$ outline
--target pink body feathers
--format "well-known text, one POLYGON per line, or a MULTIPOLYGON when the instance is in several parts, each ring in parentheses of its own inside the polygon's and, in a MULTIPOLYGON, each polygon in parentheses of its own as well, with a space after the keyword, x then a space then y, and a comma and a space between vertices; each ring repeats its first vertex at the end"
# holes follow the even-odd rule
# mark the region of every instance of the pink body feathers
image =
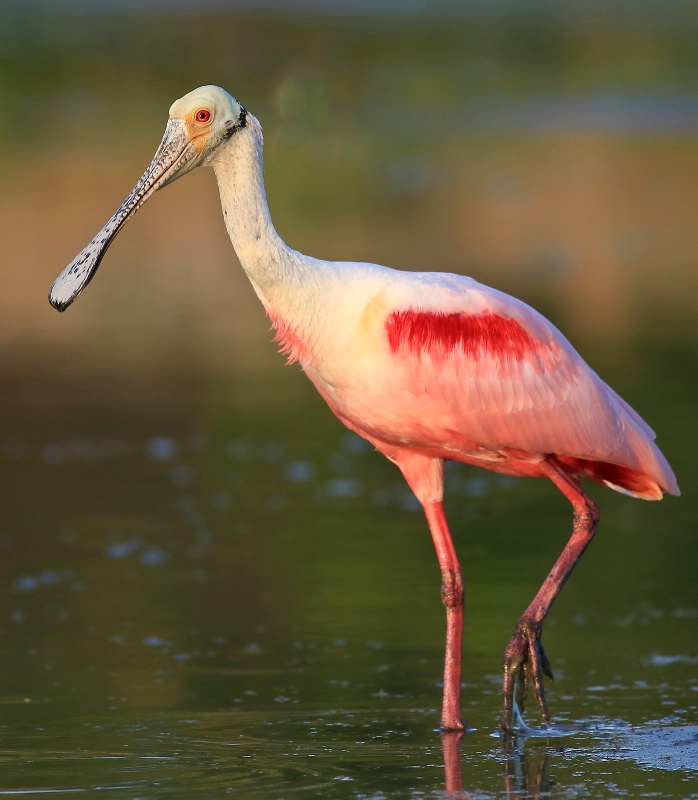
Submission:
POLYGON ((443 511, 443 461, 450 459, 517 476, 547 477, 567 498, 573 507, 573 534, 536 595, 517 622, 504 655, 502 729, 511 733, 528 690, 532 688, 545 723, 549 718, 542 677, 553 675, 541 641, 543 620, 594 534, 599 517, 596 506, 576 482, 582 476, 643 499, 660 499, 663 492, 679 494, 674 474, 654 442, 654 432, 585 362, 553 324, 524 303, 466 277, 451 274, 401 272, 376 265, 318 260, 290 249, 274 230, 264 192, 261 125, 238 101, 217 86, 203 86, 173 103, 163 140, 146 172, 108 223, 59 275, 50 292, 50 303, 64 311, 89 283, 110 243, 129 218, 158 189, 199 165, 213 166, 217 178, 226 226, 241 264, 276 329, 276 340, 290 362, 297 360, 339 419, 374 445, 398 466, 423 507, 442 574, 441 594, 446 610, 446 649, 441 723, 443 731, 463 731, 460 709, 463 604, 463 578, 443 511))
POLYGON ((372 265, 332 263, 332 280, 320 282, 327 295, 326 305, 307 318, 285 318, 269 304, 267 309, 277 329, 276 339, 291 361, 297 359, 340 419, 394 459, 395 447, 472 464, 513 475, 541 477, 540 460, 553 454, 572 477, 585 477, 644 499, 659 499, 664 491, 677 492, 674 475, 655 443, 652 430, 586 363, 555 327, 526 304, 466 277, 428 273, 401 273, 372 265))

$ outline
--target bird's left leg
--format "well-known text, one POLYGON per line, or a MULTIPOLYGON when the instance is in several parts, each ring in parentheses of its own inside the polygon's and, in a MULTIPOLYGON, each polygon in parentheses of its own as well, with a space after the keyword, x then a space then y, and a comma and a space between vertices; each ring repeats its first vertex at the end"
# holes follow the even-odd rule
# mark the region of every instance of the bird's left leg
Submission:
POLYGON ((505 652, 503 686, 504 712, 502 726, 505 731, 512 731, 514 723, 514 709, 516 702, 522 710, 529 687, 533 689, 544 723, 549 724, 549 714, 543 684, 543 675, 553 678, 552 671, 541 642, 542 627, 544 619, 574 567, 593 537, 599 518, 598 509, 594 503, 565 472, 552 455, 541 462, 541 469, 563 493, 572 504, 574 511, 573 531, 571 537, 532 602, 520 618, 505 652))

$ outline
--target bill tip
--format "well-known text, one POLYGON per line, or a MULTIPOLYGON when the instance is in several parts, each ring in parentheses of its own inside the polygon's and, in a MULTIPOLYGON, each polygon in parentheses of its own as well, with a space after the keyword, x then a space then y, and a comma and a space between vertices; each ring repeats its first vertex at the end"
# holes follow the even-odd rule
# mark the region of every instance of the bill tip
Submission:
POLYGON ((65 311, 69 305, 70 301, 59 300, 55 298, 49 293, 48 299, 51 306, 58 311, 61 312, 65 311))

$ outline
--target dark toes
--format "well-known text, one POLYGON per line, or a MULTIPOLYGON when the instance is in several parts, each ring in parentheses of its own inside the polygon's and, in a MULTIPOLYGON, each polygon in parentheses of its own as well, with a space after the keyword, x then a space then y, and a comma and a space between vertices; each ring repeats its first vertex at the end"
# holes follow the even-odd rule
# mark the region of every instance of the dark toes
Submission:
POLYGON ((552 679, 553 675, 549 660, 541 643, 541 624, 520 620, 505 651, 503 691, 504 695, 504 719, 503 728, 510 731, 513 724, 513 705, 517 705, 520 711, 524 710, 529 689, 532 689, 544 723, 550 721, 543 682, 544 675, 552 679))

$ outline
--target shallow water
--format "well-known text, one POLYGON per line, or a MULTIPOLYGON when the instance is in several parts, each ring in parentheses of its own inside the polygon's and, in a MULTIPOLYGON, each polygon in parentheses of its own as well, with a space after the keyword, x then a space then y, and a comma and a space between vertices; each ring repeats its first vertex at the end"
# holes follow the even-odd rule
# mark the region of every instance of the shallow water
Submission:
MULTIPOLYGON (((448 511, 467 584, 464 715, 470 729, 461 743, 460 773, 438 735, 443 626, 438 570, 424 519, 395 469, 337 423, 294 368, 272 374, 143 378, 16 376, 5 394, 0 452, 3 461, 2 604, 0 683, 0 795, 100 794, 106 797, 440 797, 462 779, 464 797, 698 797, 698 652, 692 486, 681 499, 646 505, 601 489, 594 491, 602 510, 602 528, 550 615, 544 638, 557 678, 548 690, 554 725, 551 735, 522 737, 507 748, 498 735, 501 654, 512 626, 566 540, 570 520, 566 503, 542 481, 518 481, 460 467, 448 471, 448 511)), ((689 462, 680 441, 682 407, 690 392, 690 373, 679 374, 669 401, 652 378, 669 356, 662 354, 624 386, 651 420, 663 405, 663 442, 681 478, 689 462)), ((528 710, 528 724, 539 725, 534 709, 528 710)))

